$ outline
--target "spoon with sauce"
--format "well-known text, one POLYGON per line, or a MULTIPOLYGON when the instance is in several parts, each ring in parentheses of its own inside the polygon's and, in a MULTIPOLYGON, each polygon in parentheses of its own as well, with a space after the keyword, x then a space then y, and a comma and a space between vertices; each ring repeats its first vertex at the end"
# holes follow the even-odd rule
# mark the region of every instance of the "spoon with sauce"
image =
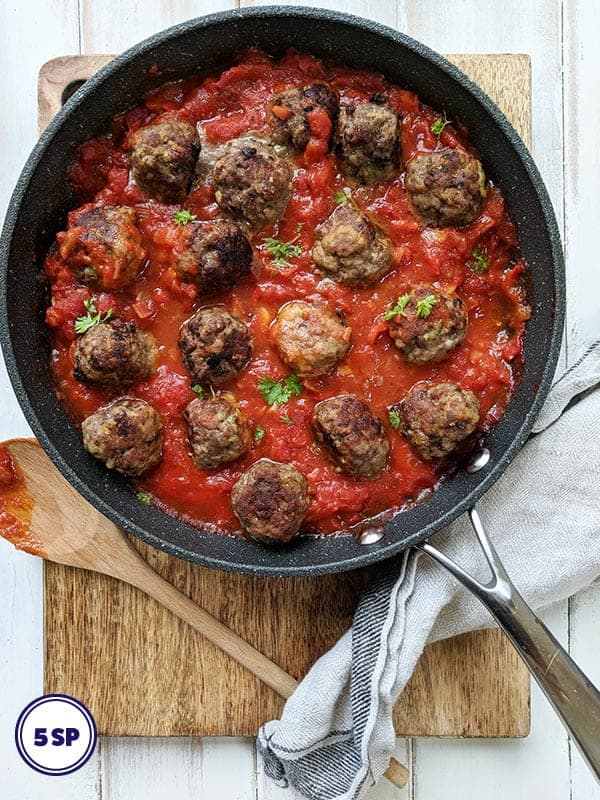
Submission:
MULTIPOLYGON (((289 697, 298 685, 296 680, 241 637, 151 569, 130 543, 122 531, 88 503, 62 476, 34 439, 16 439, 0 444, 0 534, 17 548, 47 560, 108 575, 132 585, 156 600, 245 667, 266 684, 285 698, 289 697), (81 520, 87 520, 84 529, 81 520)), ((409 773, 404 765, 392 758, 384 776, 400 789, 407 784, 409 773)))

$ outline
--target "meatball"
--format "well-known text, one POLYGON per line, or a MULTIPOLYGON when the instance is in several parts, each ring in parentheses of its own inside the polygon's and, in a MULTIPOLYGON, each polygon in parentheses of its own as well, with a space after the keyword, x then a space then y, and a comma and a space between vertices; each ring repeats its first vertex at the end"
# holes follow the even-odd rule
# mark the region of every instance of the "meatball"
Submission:
POLYGON ((302 377, 312 377, 325 374, 346 356, 350 346, 351 330, 333 311, 323 305, 301 301, 292 301, 282 306, 272 327, 273 334, 280 358, 302 377))
POLYGON ((232 140, 225 146, 213 169, 213 182, 216 200, 220 207, 235 217, 244 221, 253 229, 257 230, 263 227, 266 223, 275 221, 284 214, 291 192, 292 171, 286 160, 276 154, 265 140, 244 138, 242 141, 232 140))
POLYGON ((195 126, 184 120, 168 119, 161 122, 151 124, 136 131, 131 138, 130 163, 133 177, 137 185, 145 195, 162 203, 171 204, 181 202, 188 193, 200 148, 199 138, 195 126))
POLYGON ((90 454, 104 462, 107 467, 129 476, 138 476, 146 472, 158 464, 162 457, 163 429, 161 417, 154 407, 142 400, 129 397, 122 397, 99 409, 85 419, 82 424, 83 442, 86 449, 90 454))
POLYGON ((276 144, 285 145, 291 145, 294 149, 301 151, 305 149, 311 135, 311 130, 308 115, 316 110, 323 109, 332 123, 332 129, 338 113, 339 99, 337 93, 327 84, 317 82, 304 87, 290 89, 281 93, 275 98, 271 109, 272 121, 272 139, 276 144))
POLYGON ((389 331, 395 345, 410 363, 419 364, 441 361, 465 340, 468 318, 461 299, 454 294, 443 294, 424 286, 419 286, 400 298, 399 312, 388 321, 389 331))
POLYGON ((389 450, 389 445, 382 422, 370 412, 368 406, 357 397, 352 395, 341 395, 318 402, 313 411, 312 424, 317 441, 327 449, 340 471, 359 478, 372 478, 381 472, 385 466, 389 450))
POLYGON ((392 247, 386 235, 357 209, 351 205, 339 206, 319 228, 319 237, 312 251, 313 260, 321 272, 337 282, 352 287, 363 287, 375 282, 388 272, 392 259, 392 247))
POLYGON ((239 373, 251 358, 253 347, 252 341, 248 328, 242 321, 220 308, 210 307, 199 310, 181 326, 178 343, 185 366, 199 383, 219 385, 229 380, 239 373))
POLYGON ((177 260, 176 269, 184 278, 196 284, 200 294, 210 294, 223 291, 235 285, 250 273, 253 260, 252 246, 237 222, 223 220, 217 220, 212 222, 194 224, 188 227, 186 247, 177 260))
POLYGON ((303 474, 292 465, 276 462, 263 458, 256 462, 244 473, 233 487, 231 493, 232 508, 244 531, 254 539, 267 544, 281 544, 289 542, 300 529, 309 506, 307 491, 307 482, 303 474))
POLYGON ((247 419, 239 407, 233 395, 228 392, 213 397, 197 398, 188 405, 184 412, 184 417, 193 460, 200 469, 211 469, 233 461, 249 449, 251 442, 250 426, 247 419))
POLYGON ((107 206, 96 208, 85 208, 72 212, 69 216, 69 225, 67 231, 56 234, 60 256, 79 281, 108 291, 120 289, 134 282, 146 262, 147 254, 142 245, 142 236, 136 225, 136 213, 133 208, 126 206, 107 206))
POLYGON ((344 172, 366 184, 371 184, 391 179, 399 170, 399 149, 400 125, 397 114, 385 103, 368 102, 341 106, 337 130, 338 150, 344 172))
POLYGON ((406 166, 405 187, 414 212, 424 224, 434 227, 461 226, 469 224, 479 215, 487 194, 486 178, 480 161, 473 156, 461 150, 448 148, 441 150, 413 157, 406 166))
POLYGON ((155 367, 158 355, 156 343, 152 335, 137 328, 134 323, 115 318, 92 327, 79 338, 75 346, 73 374, 77 380, 109 388, 126 387, 148 376, 155 367))
POLYGON ((420 382, 413 386, 401 401, 395 407, 400 416, 402 430, 405 436, 425 461, 444 457, 455 449, 457 445, 473 433, 479 424, 480 416, 480 408, 478 399, 471 391, 463 389, 456 384, 448 382, 433 384, 426 382, 420 382))

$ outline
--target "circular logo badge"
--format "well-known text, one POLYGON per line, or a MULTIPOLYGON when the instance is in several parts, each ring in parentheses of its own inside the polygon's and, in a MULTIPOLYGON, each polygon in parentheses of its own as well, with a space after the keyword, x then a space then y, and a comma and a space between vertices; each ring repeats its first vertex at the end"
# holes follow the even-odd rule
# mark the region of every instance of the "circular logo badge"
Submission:
POLYGON ((22 758, 32 769, 47 775, 66 775, 79 769, 89 760, 95 749, 97 741, 97 731, 95 721, 91 713, 85 705, 71 696, 60 694, 42 695, 27 705, 18 718, 15 729, 15 743, 22 758))

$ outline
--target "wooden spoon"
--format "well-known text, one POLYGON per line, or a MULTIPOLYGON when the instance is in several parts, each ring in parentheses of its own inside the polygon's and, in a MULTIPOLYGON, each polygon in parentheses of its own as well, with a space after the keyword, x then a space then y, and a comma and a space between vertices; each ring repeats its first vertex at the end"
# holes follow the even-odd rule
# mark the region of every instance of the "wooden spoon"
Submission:
MULTIPOLYGON (((20 524, 10 526, 5 515, 0 514, 0 533, 18 548, 55 562, 108 575, 130 584, 155 599, 242 665, 283 697, 288 698, 299 684, 296 680, 241 637, 153 571, 130 543, 122 531, 88 503, 62 476, 34 439, 16 439, 1 444, 21 471, 25 482, 25 495, 17 493, 11 498, 7 496, 7 510, 20 524)), ((384 776, 400 789, 407 784, 409 774, 406 767, 392 757, 384 776)))

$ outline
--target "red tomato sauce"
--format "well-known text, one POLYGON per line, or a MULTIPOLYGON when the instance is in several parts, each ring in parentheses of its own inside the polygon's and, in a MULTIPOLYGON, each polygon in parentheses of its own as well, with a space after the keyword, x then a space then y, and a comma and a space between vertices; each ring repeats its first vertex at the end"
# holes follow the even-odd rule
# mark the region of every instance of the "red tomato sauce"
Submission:
MULTIPOLYGON (((524 287, 527 266, 519 256, 516 228, 507 215, 501 191, 492 186, 480 216, 466 228, 424 229, 409 209, 401 175, 384 185, 359 186, 339 172, 335 156, 326 149, 330 127, 318 112, 310 117, 311 138, 305 152, 296 157, 292 196, 283 219, 254 236, 255 268, 252 278, 215 298, 196 297, 196 288, 178 279, 173 266, 183 228, 173 223, 176 208, 147 200, 130 180, 126 154, 130 133, 162 114, 203 123, 209 142, 222 142, 248 131, 266 128, 268 104, 279 91, 316 79, 330 81, 343 99, 366 101, 377 91, 385 94, 402 119, 402 161, 417 153, 449 146, 471 150, 463 126, 447 126, 438 139, 430 128, 439 115, 410 92, 389 84, 379 75, 324 63, 309 55, 290 52, 278 63, 253 50, 221 75, 170 82, 145 97, 144 103, 115 119, 109 136, 84 143, 70 175, 82 198, 95 206, 122 204, 136 206, 149 263, 134 285, 112 294, 95 291, 77 282, 54 248, 45 262, 53 300, 46 317, 55 339, 52 366, 57 394, 77 423, 116 395, 74 380, 71 369, 75 319, 85 313, 84 300, 93 298, 99 312, 108 310, 152 333, 160 345, 160 363, 155 373, 126 392, 154 404, 163 417, 165 435, 163 463, 136 483, 159 507, 196 525, 230 533, 240 529, 231 509, 230 491, 239 476, 261 456, 294 464, 308 478, 310 503, 305 529, 322 535, 337 532, 385 510, 398 509, 420 498, 443 478, 448 463, 424 462, 388 420, 388 409, 418 380, 454 381, 476 393, 482 407, 481 435, 501 418, 518 376, 524 326, 530 315, 524 287), (213 471, 200 471, 191 460, 182 418, 183 409, 195 396, 177 346, 178 328, 199 306, 223 304, 248 325, 254 340, 254 355, 249 365, 225 389, 232 391, 253 425, 264 428, 265 436, 237 461, 213 471), (268 407, 257 388, 259 377, 268 374, 277 380, 290 374, 275 350, 269 327, 281 306, 291 299, 319 300, 342 311, 352 330, 352 351, 332 375, 304 381, 304 392, 281 407, 268 407), (317 226, 337 207, 333 195, 343 190, 386 231, 394 247, 393 269, 374 287, 354 290, 325 280, 315 270, 310 256, 317 226), (443 290, 456 290, 470 315, 467 340, 442 363, 422 366, 408 364, 391 342, 382 314, 416 283, 433 284, 443 290), (342 393, 358 394, 385 423, 391 447, 388 467, 375 479, 359 480, 341 475, 313 439, 307 420, 317 401, 342 393), (288 241, 297 235, 303 253, 284 267, 275 267, 262 239, 269 235, 288 241), (483 275, 473 271, 472 251, 476 248, 485 253, 490 267, 483 275)), ((184 206, 201 221, 221 216, 209 182, 191 193, 184 206)))
POLYGON ((44 556, 41 545, 35 541, 30 532, 30 526, 33 507, 33 499, 26 489, 23 475, 18 465, 12 457, 7 447, 1 446, 0 451, 0 535, 11 543, 18 549, 37 555, 44 556))

